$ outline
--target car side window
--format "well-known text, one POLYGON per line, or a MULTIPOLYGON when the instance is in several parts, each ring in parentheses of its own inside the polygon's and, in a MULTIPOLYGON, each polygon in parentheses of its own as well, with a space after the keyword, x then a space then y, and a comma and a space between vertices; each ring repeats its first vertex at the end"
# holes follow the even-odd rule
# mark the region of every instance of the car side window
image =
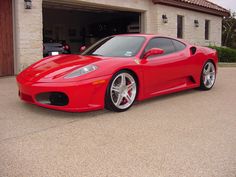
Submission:
POLYGON ((149 50, 153 48, 159 48, 164 50, 164 54, 158 56, 161 56, 169 54, 176 52, 175 46, 174 45, 171 39, 159 37, 157 38, 155 38, 151 39, 145 49, 145 53, 146 52, 149 50))
POLYGON ((173 43, 176 49, 176 51, 180 51, 185 49, 186 47, 186 45, 181 42, 176 40, 172 40, 173 43))

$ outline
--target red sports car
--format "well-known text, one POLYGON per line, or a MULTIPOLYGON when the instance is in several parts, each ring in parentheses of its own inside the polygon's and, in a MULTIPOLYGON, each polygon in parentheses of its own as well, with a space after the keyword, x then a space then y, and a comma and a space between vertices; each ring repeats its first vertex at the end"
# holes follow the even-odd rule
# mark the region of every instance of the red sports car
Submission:
POLYGON ((104 38, 81 53, 81 55, 65 55, 51 56, 43 59, 37 62, 26 69, 17 76, 17 80, 19 88, 19 95, 22 100, 31 103, 48 108, 66 111, 81 112, 101 109, 106 108, 110 110, 119 112, 128 110, 136 100, 142 100, 157 96, 194 88, 199 88, 203 90, 210 90, 215 83, 218 58, 216 51, 205 47, 195 46, 189 44, 178 39, 156 35, 132 34, 133 35, 117 35, 104 38))

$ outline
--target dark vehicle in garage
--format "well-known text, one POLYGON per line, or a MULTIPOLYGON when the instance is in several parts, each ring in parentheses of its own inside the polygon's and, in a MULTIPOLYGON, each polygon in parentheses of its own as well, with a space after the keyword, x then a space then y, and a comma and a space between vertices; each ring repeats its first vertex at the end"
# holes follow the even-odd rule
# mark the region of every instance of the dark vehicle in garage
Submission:
POLYGON ((61 54, 69 54, 71 53, 70 48, 70 46, 65 42, 67 41, 63 40, 59 42, 57 42, 51 39, 46 39, 43 45, 43 55, 44 57, 49 56, 53 56, 61 54))

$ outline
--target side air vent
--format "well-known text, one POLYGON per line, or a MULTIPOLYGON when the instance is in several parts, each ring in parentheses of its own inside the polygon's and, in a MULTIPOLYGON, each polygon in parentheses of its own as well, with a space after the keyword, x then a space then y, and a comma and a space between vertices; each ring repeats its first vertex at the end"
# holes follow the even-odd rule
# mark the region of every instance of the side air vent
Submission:
POLYGON ((193 46, 193 47, 190 48, 191 54, 194 55, 196 53, 197 49, 197 48, 193 46))

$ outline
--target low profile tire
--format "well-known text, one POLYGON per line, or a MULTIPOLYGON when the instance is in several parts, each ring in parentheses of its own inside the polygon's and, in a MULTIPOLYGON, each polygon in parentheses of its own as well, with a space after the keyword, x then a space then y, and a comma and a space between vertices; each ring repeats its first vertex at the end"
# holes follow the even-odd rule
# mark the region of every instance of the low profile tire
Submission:
POLYGON ((136 98, 137 92, 137 83, 136 79, 133 75, 133 74, 127 71, 123 70, 124 71, 120 71, 113 76, 106 91, 105 104, 106 109, 117 112, 123 112, 129 109, 133 104, 136 98))
POLYGON ((205 64, 202 70, 200 84, 200 89, 203 90, 208 90, 212 89, 213 85, 214 86, 216 78, 216 68, 213 62, 209 60, 205 63, 205 64))

